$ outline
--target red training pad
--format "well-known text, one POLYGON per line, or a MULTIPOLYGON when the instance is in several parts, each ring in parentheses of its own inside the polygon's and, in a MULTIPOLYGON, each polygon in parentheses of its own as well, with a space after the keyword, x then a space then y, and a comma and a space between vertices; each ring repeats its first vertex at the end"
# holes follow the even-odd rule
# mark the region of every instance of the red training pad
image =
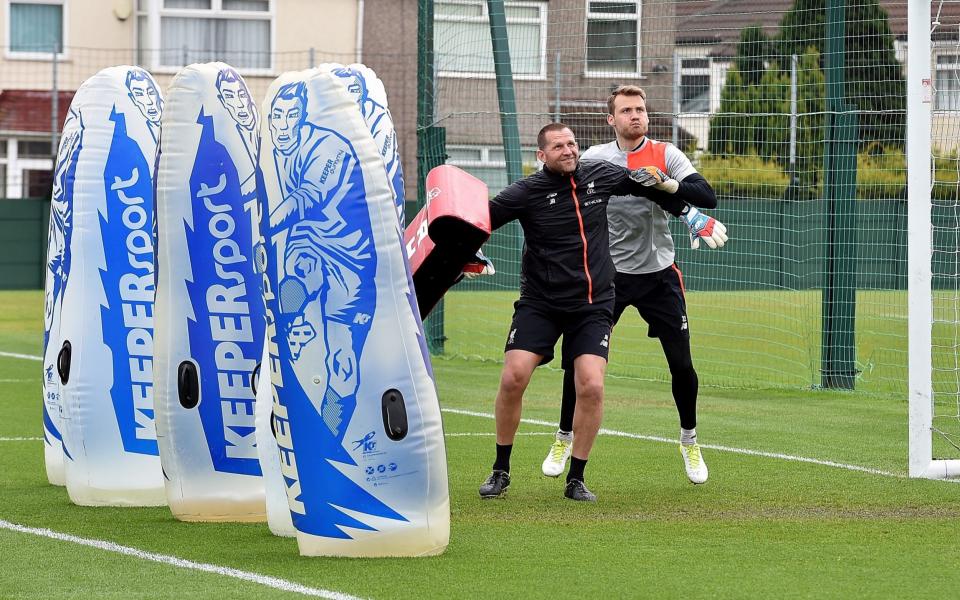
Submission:
POLYGON ((426 177, 427 203, 405 230, 404 240, 411 267, 421 318, 425 318, 450 287, 458 281, 465 265, 470 262, 491 233, 489 209, 489 192, 485 183, 460 169, 449 165, 441 165, 431 170, 426 177))

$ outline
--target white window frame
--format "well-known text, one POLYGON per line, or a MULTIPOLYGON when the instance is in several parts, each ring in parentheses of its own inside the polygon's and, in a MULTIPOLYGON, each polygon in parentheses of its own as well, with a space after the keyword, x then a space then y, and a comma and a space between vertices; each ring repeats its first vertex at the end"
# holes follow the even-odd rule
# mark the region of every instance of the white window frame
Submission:
POLYGON ((40 141, 49 140, 49 136, 36 136, 19 137, 13 136, 0 138, 0 143, 5 143, 7 147, 7 154, 5 158, 0 158, 0 164, 6 165, 6 190, 0 190, 6 194, 0 196, 0 202, 4 199, 23 199, 23 172, 27 170, 40 170, 53 171, 53 158, 18 158, 18 141, 40 141))
MULTIPOLYGON (((162 47, 161 32, 161 19, 165 17, 184 18, 249 20, 269 20, 270 28, 270 66, 266 68, 236 68, 240 73, 246 75, 262 75, 267 76, 276 75, 274 60, 276 53, 276 14, 277 0, 268 0, 268 11, 253 11, 223 10, 221 0, 211 0, 211 9, 168 9, 163 7, 164 0, 142 0, 146 5, 146 10, 142 9, 135 11, 136 17, 146 16, 150 40, 153 47, 146 48, 149 61, 148 69, 153 72, 163 74, 175 74, 184 66, 160 65, 160 56, 162 47)), ((139 25, 135 24, 137 39, 137 48, 141 49, 143 41, 139 39, 139 25)))
POLYGON ((585 0, 584 37, 584 76, 592 77, 619 78, 627 77, 644 78, 642 67, 642 18, 643 0, 585 0), (635 21, 637 36, 636 61, 636 70, 632 72, 596 70, 591 70, 588 57, 588 38, 589 22, 591 18, 601 20, 616 20, 635 21), (632 3, 636 4, 636 14, 598 13, 591 13, 590 8, 591 3, 632 3))
POLYGON ((52 62, 52 53, 40 52, 19 52, 11 50, 11 25, 12 27, 10 5, 14 3, 19 4, 38 4, 61 5, 61 47, 57 57, 58 62, 69 58, 67 49, 69 45, 68 38, 69 23, 68 16, 68 0, 5 0, 4 5, 4 21, 5 25, 4 38, 6 42, 4 46, 4 58, 11 60, 36 60, 52 62))
MULTIPOLYGON (((533 74, 513 74, 514 80, 546 80, 546 62, 547 14, 548 4, 547 0, 504 0, 505 8, 508 3, 511 7, 526 8, 537 8, 539 13, 539 19, 507 17, 507 23, 539 24, 540 29, 540 72, 533 74)), ((446 17, 442 15, 434 15, 435 27, 437 22, 472 22, 485 24, 489 31, 489 15, 487 3, 483 0, 443 0, 443 3, 475 6, 479 5, 482 9, 482 15, 478 17, 446 17)), ((496 72, 438 71, 437 76, 451 78, 492 79, 496 78, 496 72)))
MULTIPOLYGON (((960 53, 955 48, 950 50, 935 50, 932 54, 933 83, 936 85, 938 79, 937 75, 941 72, 951 72, 955 73, 960 84, 960 53), (954 57, 955 63, 948 65, 940 66, 939 58, 949 56, 954 57)), ((940 114, 944 113, 951 114, 955 114, 960 113, 960 88, 952 91, 958 96, 958 100, 954 103, 958 108, 937 108, 937 103, 935 102, 932 108, 933 112, 940 114)), ((935 91, 939 94, 939 89, 935 91)))
MULTIPOLYGON (((458 166, 492 168, 506 168, 505 157, 503 160, 492 158, 489 155, 498 151, 505 152, 503 146, 499 145, 467 144, 447 144, 447 150, 453 150, 480 151, 480 160, 461 160, 455 159, 447 161, 447 164, 458 166)), ((537 148, 534 146, 523 146, 521 149, 521 156, 525 153, 534 155, 534 162, 537 148)))
MULTIPOLYGON (((446 164, 463 168, 467 170, 471 168, 502 169, 506 169, 506 156, 502 159, 491 158, 491 152, 498 152, 506 153, 502 145, 462 144, 447 144, 447 150, 464 150, 473 152, 480 151, 480 156, 479 160, 462 159, 447 159, 446 164)), ((534 146, 521 146, 521 160, 522 164, 532 164, 539 169, 539 164, 536 160, 536 152, 537 148, 534 146), (523 163, 524 156, 528 158, 532 154, 534 163, 523 163)))
POLYGON ((679 89, 676 91, 679 95, 678 100, 679 114, 700 115, 709 115, 716 111, 713 104, 713 100, 715 85, 715 81, 713 59, 708 56, 679 56, 680 72, 680 76, 679 89), (682 92, 684 75, 699 76, 707 76, 708 97, 707 108, 705 111, 684 111, 682 92), (708 62, 705 67, 684 67, 683 63, 688 60, 704 60, 708 62))

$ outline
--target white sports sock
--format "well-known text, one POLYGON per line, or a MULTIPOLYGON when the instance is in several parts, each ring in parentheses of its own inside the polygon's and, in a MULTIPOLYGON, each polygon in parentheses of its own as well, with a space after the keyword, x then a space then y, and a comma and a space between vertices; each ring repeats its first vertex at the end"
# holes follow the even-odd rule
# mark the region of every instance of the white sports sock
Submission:
POLYGON ((560 441, 572 442, 573 438, 573 432, 566 432, 558 430, 556 435, 556 439, 560 441))
POLYGON ((681 428, 680 432, 680 444, 688 446, 693 445, 697 443, 697 434, 695 428, 689 430, 681 428))

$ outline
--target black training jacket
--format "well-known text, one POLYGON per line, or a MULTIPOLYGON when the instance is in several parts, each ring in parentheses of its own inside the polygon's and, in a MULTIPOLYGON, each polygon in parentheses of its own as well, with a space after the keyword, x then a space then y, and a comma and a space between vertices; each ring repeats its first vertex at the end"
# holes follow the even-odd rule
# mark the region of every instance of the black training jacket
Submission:
POLYGON ((612 299, 615 269, 609 253, 608 230, 606 210, 610 195, 644 195, 672 214, 679 215, 686 203, 669 194, 657 192, 631 180, 627 169, 602 160, 581 161, 573 175, 560 175, 546 168, 512 184, 490 201, 491 228, 496 229, 515 219, 520 222, 525 238, 521 270, 521 298, 545 301, 559 308, 579 306, 612 299))

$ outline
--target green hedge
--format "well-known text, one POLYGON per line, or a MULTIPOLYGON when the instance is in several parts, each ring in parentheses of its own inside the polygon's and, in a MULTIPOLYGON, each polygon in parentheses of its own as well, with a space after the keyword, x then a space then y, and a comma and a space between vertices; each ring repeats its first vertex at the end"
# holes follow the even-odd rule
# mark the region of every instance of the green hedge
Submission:
MULTIPOLYGON (((779 199, 787 197, 790 180, 789 174, 779 166, 777 158, 766 159, 753 154, 739 156, 717 155, 706 153, 699 157, 696 166, 706 179, 711 182, 718 195, 735 198, 779 199)), ((872 144, 857 154, 857 198, 863 200, 906 198, 906 158, 903 150, 872 144)), ((935 200, 960 201, 960 158, 956 152, 943 153, 938 156, 935 151, 935 168, 932 196, 935 200)), ((820 186, 798 191, 798 196, 808 199, 819 198, 820 186)))

